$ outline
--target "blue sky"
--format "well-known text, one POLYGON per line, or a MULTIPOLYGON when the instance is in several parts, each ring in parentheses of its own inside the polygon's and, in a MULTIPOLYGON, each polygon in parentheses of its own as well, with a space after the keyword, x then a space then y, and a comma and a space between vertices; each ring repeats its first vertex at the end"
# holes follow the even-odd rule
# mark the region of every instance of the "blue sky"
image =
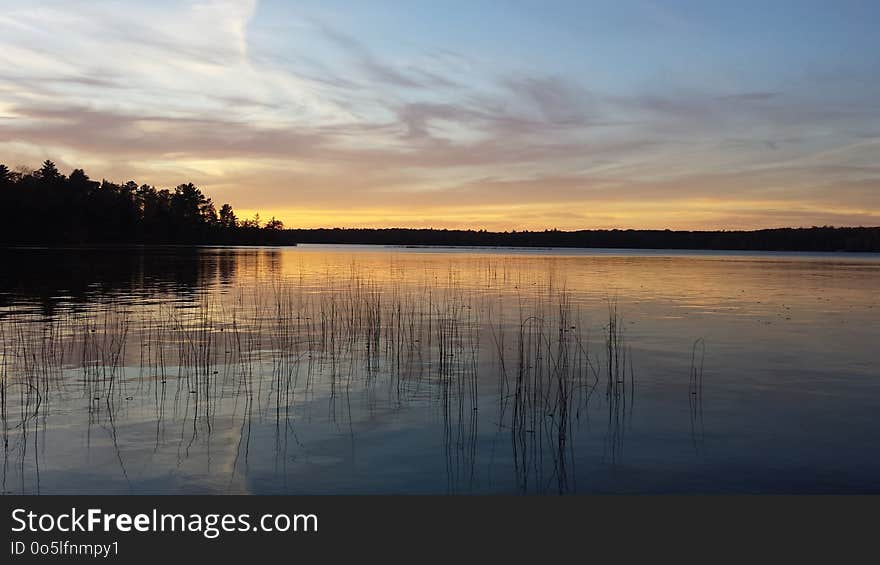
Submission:
POLYGON ((192 179, 218 201, 230 202, 243 213, 275 214, 289 225, 484 227, 493 229, 622 227, 739 228, 791 225, 880 225, 880 34, 876 33, 880 4, 873 2, 520 1, 414 2, 274 1, 92 2, 0 0, 0 160, 11 166, 33 166, 50 157, 64 170, 82 165, 94 176, 169 186, 192 179))

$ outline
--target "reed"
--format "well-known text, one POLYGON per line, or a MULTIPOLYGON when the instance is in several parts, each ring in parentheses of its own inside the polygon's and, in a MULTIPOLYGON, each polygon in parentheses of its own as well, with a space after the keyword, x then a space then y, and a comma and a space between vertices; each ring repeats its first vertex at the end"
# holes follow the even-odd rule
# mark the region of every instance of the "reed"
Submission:
POLYGON ((691 354, 691 362, 689 374, 688 391, 690 425, 692 445, 698 454, 702 452, 704 445, 705 433, 703 413, 703 370, 706 346, 704 338, 698 338, 693 344, 691 354))
MULTIPOLYGON (((123 476, 130 471, 124 430, 116 425, 131 410, 132 421, 146 413, 154 426, 153 453, 175 446, 178 466, 183 467, 196 450, 208 450, 219 429, 236 435, 229 485, 250 469, 255 430, 271 426, 277 472, 286 474, 287 464, 306 448, 299 424, 311 422, 316 399, 325 403, 329 423, 356 439, 352 403, 360 398, 367 419, 378 405, 433 410, 440 420, 449 491, 465 493, 478 487, 480 446, 492 433, 505 435, 518 491, 566 493, 577 490, 578 435, 587 432, 591 410, 608 411, 606 439, 613 461, 618 460, 634 404, 636 384, 632 355, 616 299, 607 301, 607 320, 595 321, 605 341, 591 347, 590 326, 574 293, 569 292, 553 268, 544 276, 525 276, 512 260, 484 262, 480 282, 462 281, 460 271, 412 273, 393 263, 383 277, 354 265, 346 272, 270 277, 181 297, 170 294, 139 303, 108 299, 83 310, 59 314, 37 324, 31 312, 0 318, 0 405, 7 462, 19 444, 9 443, 25 421, 33 422, 55 394, 70 395, 70 374, 80 374, 82 402, 90 419, 111 441, 123 476), (13 405, 21 411, 13 424, 9 415, 13 405)), ((690 380, 697 400, 702 395, 702 356, 697 373, 695 343, 690 380)))

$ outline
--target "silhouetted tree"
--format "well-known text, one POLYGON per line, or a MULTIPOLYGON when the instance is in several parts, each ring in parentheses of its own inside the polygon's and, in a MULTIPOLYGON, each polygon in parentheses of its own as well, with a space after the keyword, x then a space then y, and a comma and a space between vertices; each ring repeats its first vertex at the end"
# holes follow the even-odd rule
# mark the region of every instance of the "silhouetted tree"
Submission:
POLYGON ((242 220, 239 225, 243 228, 248 229, 256 229, 260 227, 260 220, 259 213, 256 213, 253 219, 247 220, 242 220))
POLYGON ((62 178, 62 176, 58 170, 54 162, 50 160, 46 160, 36 174, 38 178, 44 181, 56 181, 62 178))
POLYGON ((219 218, 220 226, 225 229, 231 229, 237 227, 237 218, 231 205, 224 203, 221 207, 219 214, 219 218))
POLYGON ((265 225, 264 228, 268 230, 274 230, 279 231, 284 229, 284 225, 282 221, 278 220, 273 216, 265 225))
POLYGON ((239 230, 236 215, 231 205, 225 204, 220 217, 213 202, 191 183, 181 184, 172 191, 130 181, 120 184, 104 180, 100 182, 94 181, 81 169, 75 169, 66 178, 50 159, 35 171, 12 172, 6 165, 0 165, 0 207, 9 219, 0 223, 0 242, 83 243, 110 242, 197 243, 206 242, 255 243, 263 241, 252 233, 239 230))

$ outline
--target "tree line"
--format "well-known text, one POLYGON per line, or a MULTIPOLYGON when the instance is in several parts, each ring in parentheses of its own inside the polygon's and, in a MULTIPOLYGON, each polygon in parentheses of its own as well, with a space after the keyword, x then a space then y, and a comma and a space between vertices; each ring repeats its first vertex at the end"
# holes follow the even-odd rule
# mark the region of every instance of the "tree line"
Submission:
POLYGON ((38 170, 13 170, 0 163, 0 209, 3 213, 3 220, 0 224, 0 242, 28 244, 147 243, 168 244, 237 243, 277 243, 284 224, 274 218, 261 225, 258 215, 253 219, 239 219, 231 205, 225 204, 217 208, 212 200, 192 183, 181 184, 172 189, 160 188, 131 181, 119 184, 105 180, 94 181, 81 169, 75 169, 66 177, 51 160, 46 160, 38 170))
POLYGON ((0 209, 4 213, 0 226, 0 243, 9 244, 245 244, 291 245, 299 243, 361 244, 431 246, 467 246, 733 250, 756 251, 845 251, 880 252, 880 227, 837 227, 785 228, 748 231, 594 230, 564 231, 558 230, 494 232, 483 230, 413 229, 404 228, 365 229, 285 229, 282 222, 273 218, 262 224, 258 218, 240 220, 230 204, 223 204, 218 210, 212 200, 191 183, 181 184, 172 189, 160 189, 130 181, 123 184, 93 180, 81 169, 74 169, 68 177, 60 173, 52 161, 46 160, 40 169, 13 171, 0 163, 0 209))
POLYGON ((321 229, 285 230, 285 238, 302 243, 364 244, 431 246, 475 246, 646 249, 775 251, 843 251, 880 252, 880 227, 824 227, 766 229, 750 231, 691 231, 619 229, 566 231, 558 230, 495 232, 482 230, 411 229, 399 228, 377 229, 321 229))

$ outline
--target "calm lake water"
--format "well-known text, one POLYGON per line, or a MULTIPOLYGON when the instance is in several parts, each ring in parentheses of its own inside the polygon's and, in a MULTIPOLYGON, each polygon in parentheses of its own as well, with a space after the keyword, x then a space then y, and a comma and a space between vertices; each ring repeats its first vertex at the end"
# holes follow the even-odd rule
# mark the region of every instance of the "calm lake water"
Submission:
POLYGON ((304 246, 285 248, 0 249, 0 375, 2 379, 3 493, 451 493, 880 492, 880 368, 880 255, 700 253, 629 251, 422 249, 367 247, 304 246))

